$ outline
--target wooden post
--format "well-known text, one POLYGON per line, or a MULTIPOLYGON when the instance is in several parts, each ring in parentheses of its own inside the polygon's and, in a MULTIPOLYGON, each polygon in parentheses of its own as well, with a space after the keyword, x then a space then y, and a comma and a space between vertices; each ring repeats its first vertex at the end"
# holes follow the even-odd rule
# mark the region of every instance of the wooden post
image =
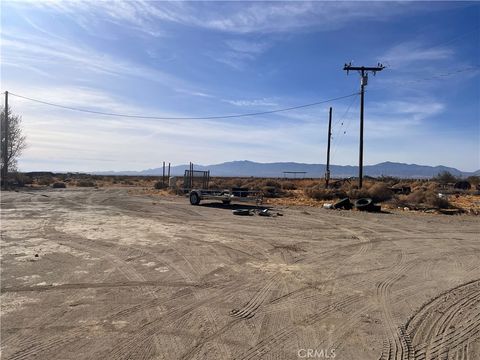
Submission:
POLYGON ((163 165, 162 180, 162 184, 165 185, 165 161, 163 161, 163 165))
POLYGON ((331 133, 332 113, 332 107, 330 107, 329 112, 329 117, 328 134, 327 153, 327 160, 325 178, 326 182, 324 187, 328 188, 330 176, 330 153, 331 141, 331 137, 332 133, 331 133))

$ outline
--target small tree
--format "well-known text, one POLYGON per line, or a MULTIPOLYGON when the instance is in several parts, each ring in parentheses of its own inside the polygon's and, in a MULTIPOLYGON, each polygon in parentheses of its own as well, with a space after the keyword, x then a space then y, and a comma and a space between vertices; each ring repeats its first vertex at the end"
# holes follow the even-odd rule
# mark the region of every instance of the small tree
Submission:
POLYGON ((447 171, 444 171, 440 173, 433 179, 435 180, 442 184, 454 183, 458 180, 457 179, 454 175, 447 171))
MULTIPOLYGON (((12 114, 10 107, 8 110, 8 131, 6 161, 8 171, 16 171, 18 159, 22 152, 26 147, 26 136, 23 135, 21 125, 22 120, 21 116, 12 114)), ((5 108, 2 106, 0 115, 1 125, 1 167, 2 175, 5 167, 4 151, 6 123, 5 108)))

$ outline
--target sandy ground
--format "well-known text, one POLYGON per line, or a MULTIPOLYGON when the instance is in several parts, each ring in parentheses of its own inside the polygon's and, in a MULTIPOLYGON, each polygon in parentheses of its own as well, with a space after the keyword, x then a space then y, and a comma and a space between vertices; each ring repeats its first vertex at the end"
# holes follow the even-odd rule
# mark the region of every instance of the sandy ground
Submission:
POLYGON ((480 221, 478 217, 466 216, 413 215, 408 213, 374 214, 301 207, 280 209, 284 217, 239 217, 232 215, 231 208, 215 204, 192 207, 185 198, 132 196, 124 189, 60 189, 2 194, 1 277, 1 335, 2 359, 322 359, 480 359, 480 221))

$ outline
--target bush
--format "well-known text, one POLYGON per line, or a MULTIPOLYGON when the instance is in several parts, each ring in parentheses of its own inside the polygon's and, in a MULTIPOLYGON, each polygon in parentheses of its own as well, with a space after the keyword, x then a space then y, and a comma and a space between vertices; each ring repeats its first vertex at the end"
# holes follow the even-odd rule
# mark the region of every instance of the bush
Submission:
POLYGON ((454 183, 458 181, 456 177, 454 175, 447 171, 445 171, 440 173, 435 177, 432 179, 437 181, 441 184, 443 184, 454 183))
POLYGON ((154 184, 154 188, 157 189, 163 189, 168 188, 168 184, 162 182, 162 181, 158 181, 154 184))
POLYGON ((81 180, 77 181, 77 186, 80 187, 95 187, 96 185, 94 181, 90 180, 81 180))
POLYGON ((309 197, 316 200, 331 200, 333 199, 346 197, 346 195, 343 191, 336 189, 327 189, 323 188, 319 185, 318 185, 305 189, 305 194, 309 197))
POLYGON ((422 189, 417 189, 407 196, 405 200, 410 203, 415 204, 419 204, 424 203, 426 199, 425 194, 426 194, 426 190, 422 189))
POLYGON ((14 174, 13 172, 13 178, 16 185, 17 186, 22 187, 26 185, 27 184, 32 184, 33 180, 31 177, 22 173, 15 172, 14 174))
POLYGON ((53 181, 53 178, 49 177, 40 177, 39 179, 38 177, 37 183, 38 185, 47 186, 51 185, 53 181))
POLYGON ((282 182, 282 189, 285 190, 296 190, 297 188, 296 184, 292 182, 288 181, 284 182, 282 182))
POLYGON ((280 188, 274 187, 276 186, 263 186, 262 189, 261 188, 264 197, 271 198, 278 197, 283 194, 283 193, 280 188))
POLYGON ((393 197, 393 191, 389 189, 387 185, 384 183, 377 183, 372 186, 368 191, 369 195, 373 200, 375 202, 381 202, 389 200, 393 197))
POLYGON ((425 190, 421 189, 415 191, 406 197, 407 202, 415 205, 422 204, 437 208, 449 208, 450 204, 446 198, 442 198, 437 195, 437 193, 431 190, 425 190))
POLYGON ((427 192, 425 199, 426 204, 436 208, 445 209, 450 207, 450 203, 449 202, 446 198, 442 198, 438 197, 436 193, 431 192, 427 192))
POLYGON ((66 184, 62 182, 56 182, 52 184, 52 188, 66 188, 66 184))
POLYGON ((352 199, 369 198, 370 196, 370 194, 368 190, 364 188, 360 189, 353 188, 348 191, 347 192, 348 197, 352 199))

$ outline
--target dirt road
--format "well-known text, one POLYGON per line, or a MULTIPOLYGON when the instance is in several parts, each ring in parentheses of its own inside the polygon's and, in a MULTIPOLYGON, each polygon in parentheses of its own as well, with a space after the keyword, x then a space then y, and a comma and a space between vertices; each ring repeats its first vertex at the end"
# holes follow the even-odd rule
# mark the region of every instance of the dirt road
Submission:
POLYGON ((327 358, 344 359, 479 359, 480 355, 480 224, 478 217, 398 214, 373 214, 308 208, 282 209, 283 217, 235 217, 230 208, 216 205, 191 206, 184 198, 156 198, 128 195, 126 190, 60 190, 4 193, 2 199, 1 276, 1 333, 2 359, 281 359, 327 358))

